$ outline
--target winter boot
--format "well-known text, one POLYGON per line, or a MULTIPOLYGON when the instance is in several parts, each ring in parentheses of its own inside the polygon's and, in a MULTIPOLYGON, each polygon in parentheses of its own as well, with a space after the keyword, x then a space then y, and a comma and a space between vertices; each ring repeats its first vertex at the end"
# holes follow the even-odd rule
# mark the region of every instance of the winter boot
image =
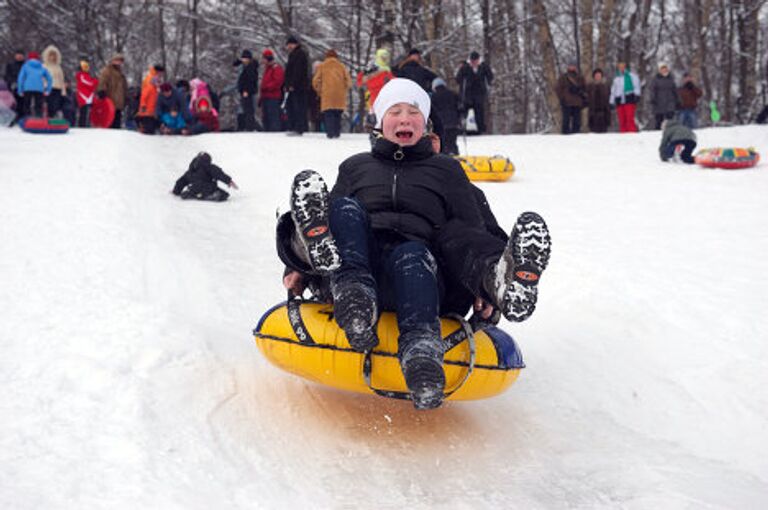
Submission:
POLYGON ((548 264, 551 248, 551 238, 546 224, 541 216, 534 212, 525 212, 518 217, 506 247, 500 258, 486 275, 484 286, 497 307, 508 321, 519 322, 526 320, 534 311, 537 299, 537 287, 541 274, 548 264))
POLYGON ((340 264, 340 257, 335 243, 331 235, 328 216, 329 194, 326 184, 320 175, 312 170, 303 170, 294 179, 290 198, 291 212, 299 238, 306 250, 310 264, 313 270, 322 274, 330 272, 338 268, 340 264))
POLYGON ((400 342, 406 345, 401 348, 400 361, 407 387, 411 393, 411 397, 415 408, 419 410, 432 409, 439 407, 444 400, 445 376, 442 364, 443 360, 445 347, 438 332, 418 332, 413 339, 405 338, 405 335, 401 335, 400 342))
POLYGON ((377 300, 375 288, 363 279, 347 278, 340 282, 332 281, 331 287, 334 303, 334 316, 338 325, 344 330, 350 345, 356 352, 364 352, 372 349, 379 343, 375 328, 378 317, 377 300))

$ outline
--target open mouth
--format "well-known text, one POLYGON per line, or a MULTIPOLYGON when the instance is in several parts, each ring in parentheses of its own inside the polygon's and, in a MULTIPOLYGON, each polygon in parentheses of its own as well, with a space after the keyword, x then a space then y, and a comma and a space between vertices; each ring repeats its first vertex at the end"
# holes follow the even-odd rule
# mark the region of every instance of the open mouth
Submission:
POLYGON ((413 131, 409 130, 399 130, 394 133, 399 142, 407 142, 411 140, 413 136, 413 131))

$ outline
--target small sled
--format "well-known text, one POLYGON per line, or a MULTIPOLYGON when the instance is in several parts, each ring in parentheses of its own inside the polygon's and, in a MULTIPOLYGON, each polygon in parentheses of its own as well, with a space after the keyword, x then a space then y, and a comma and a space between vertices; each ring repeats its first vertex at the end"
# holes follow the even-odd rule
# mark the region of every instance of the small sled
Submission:
MULTIPOLYGON (((265 313, 254 330, 255 340, 263 355, 277 367, 310 380, 340 389, 407 400, 409 396, 397 356, 398 329, 395 314, 388 311, 382 314, 377 326, 379 345, 367 354, 352 350, 343 331, 335 322, 331 305, 294 299, 276 306, 265 313)), ((446 348, 444 367, 446 379, 445 395, 448 400, 474 400, 488 398, 502 393, 514 383, 524 365, 521 354, 515 341, 501 329, 491 325, 475 332, 464 319, 443 317, 441 321, 441 329, 446 348)))
POLYGON ((109 128, 113 123, 116 112, 114 104, 109 97, 101 98, 94 97, 89 116, 91 125, 92 127, 101 128, 109 128))
POLYGON ((509 180, 514 173, 515 167, 507 157, 498 156, 456 156, 456 158, 461 164, 470 181, 485 181, 500 182, 509 180))
POLYGON ((20 127, 26 132, 36 134, 65 134, 69 129, 70 125, 66 120, 60 119, 53 119, 46 117, 24 117, 19 122, 20 127))
POLYGON ((751 168, 759 162, 760 157, 754 148, 706 148, 698 151, 695 157, 695 162, 700 165, 709 168, 717 168, 731 170, 751 168))

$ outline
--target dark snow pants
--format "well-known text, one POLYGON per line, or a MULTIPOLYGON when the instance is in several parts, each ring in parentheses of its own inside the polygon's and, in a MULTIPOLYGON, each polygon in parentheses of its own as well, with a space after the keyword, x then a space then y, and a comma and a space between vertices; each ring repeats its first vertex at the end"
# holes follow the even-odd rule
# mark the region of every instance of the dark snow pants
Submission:
POLYGON ((322 112, 325 126, 326 136, 329 138, 339 138, 341 131, 341 122, 342 110, 338 109, 330 109, 322 112))
POLYGON ((678 145, 682 145, 683 149, 680 155, 681 160, 689 164, 693 164, 695 160, 692 154, 697 144, 694 140, 688 139, 683 140, 677 140, 668 142, 664 149, 661 160, 666 161, 674 156, 675 149, 678 145))
POLYGON ((264 131, 269 132, 277 132, 282 130, 282 126, 280 106, 280 99, 261 99, 262 117, 262 122, 264 131))
POLYGON ((422 338, 426 334, 439 334, 439 318, 440 296, 436 262, 426 245, 422 242, 399 239, 387 231, 375 231, 371 229, 368 213, 358 201, 345 196, 332 202, 329 213, 329 223, 342 259, 342 265, 331 277, 335 285, 352 281, 375 286, 381 310, 395 310, 400 334, 399 352, 407 350, 410 339, 422 338))
POLYGON ((573 106, 561 105, 562 111, 562 134, 568 134, 579 133, 581 130, 581 108, 577 106, 573 106))
POLYGON ((307 112, 308 108, 307 92, 303 90, 291 90, 286 101, 286 105, 288 120, 288 130, 294 132, 302 134, 308 130, 307 112))
POLYGON ((44 109, 43 105, 45 100, 42 92, 26 92, 23 97, 24 101, 24 115, 33 115, 37 117, 43 117, 44 109))

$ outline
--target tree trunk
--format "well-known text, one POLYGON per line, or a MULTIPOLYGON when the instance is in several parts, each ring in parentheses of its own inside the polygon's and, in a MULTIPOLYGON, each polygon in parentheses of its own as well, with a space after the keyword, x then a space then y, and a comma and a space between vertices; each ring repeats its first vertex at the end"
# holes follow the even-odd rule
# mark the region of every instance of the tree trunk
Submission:
POLYGON ((191 10, 192 14, 192 74, 194 77, 198 76, 198 6, 199 0, 192 0, 191 10))
POLYGON ((599 27, 599 34, 596 65, 608 73, 607 68, 607 47, 612 24, 612 17, 614 6, 614 0, 604 0, 600 17, 599 27))
POLYGON ((580 29, 581 41, 580 46, 581 50, 580 55, 580 67, 581 71, 584 76, 590 76, 594 65, 594 47, 593 43, 594 29, 593 4, 593 0, 581 0, 580 5, 580 29))
POLYGON ((158 4, 158 31, 160 48, 161 56, 161 63, 165 68, 166 64, 166 53, 165 36, 164 15, 164 11, 163 0, 157 0, 158 4))
POLYGON ((561 124, 560 105, 555 89, 557 80, 555 51, 546 8, 542 0, 532 0, 532 15, 538 27, 538 41, 542 52, 543 66, 543 72, 545 81, 547 104, 552 120, 553 132, 560 132, 561 124))

